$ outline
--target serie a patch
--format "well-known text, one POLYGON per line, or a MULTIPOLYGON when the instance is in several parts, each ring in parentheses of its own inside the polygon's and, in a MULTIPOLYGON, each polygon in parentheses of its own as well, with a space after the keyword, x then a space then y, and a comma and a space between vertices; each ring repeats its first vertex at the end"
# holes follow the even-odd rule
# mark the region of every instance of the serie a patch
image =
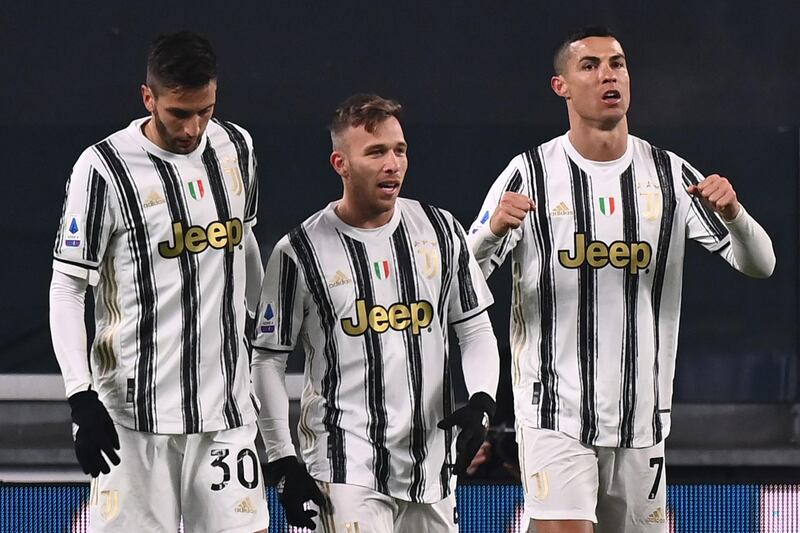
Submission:
POLYGON ((83 221, 80 214, 69 214, 65 217, 64 240, 64 245, 67 247, 78 247, 81 245, 83 228, 83 221))

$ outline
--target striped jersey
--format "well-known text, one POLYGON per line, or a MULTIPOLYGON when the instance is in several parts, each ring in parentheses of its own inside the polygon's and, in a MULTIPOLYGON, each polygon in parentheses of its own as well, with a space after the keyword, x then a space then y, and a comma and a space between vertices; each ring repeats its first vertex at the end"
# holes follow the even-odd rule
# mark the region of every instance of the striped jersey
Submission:
POLYGON ((149 118, 142 118, 82 152, 69 178, 60 227, 55 241, 53 269, 90 281, 95 299, 95 335, 90 352, 93 387, 117 424, 144 432, 182 434, 234 428, 255 420, 255 407, 251 399, 248 354, 244 343, 245 305, 245 263, 244 236, 256 222, 257 196, 256 164, 250 134, 236 125, 216 120, 210 121, 199 147, 190 154, 175 154, 161 149, 146 138, 141 128, 149 118))
POLYGON ((466 243, 464 230, 451 214, 438 208, 399 198, 391 222, 377 229, 358 229, 341 222, 334 210, 334 202, 308 219, 279 241, 272 253, 266 269, 259 310, 260 314, 254 348, 284 353, 293 350, 300 339, 306 355, 305 380, 298 431, 303 458, 313 478, 327 482, 360 485, 403 500, 430 503, 441 500, 455 488, 449 466, 454 460, 452 432, 438 429, 435 425, 453 410, 448 354, 448 324, 464 321, 484 311, 494 301, 481 272, 466 243))
POLYGON ((704 177, 678 156, 630 135, 625 155, 610 163, 589 161, 579 155, 565 134, 514 158, 492 186, 467 238, 486 276, 511 253, 513 279, 510 336, 516 420, 529 426, 557 430, 591 445, 632 448, 649 447, 663 440, 670 431, 670 411, 677 345, 683 261, 687 237, 732 262, 729 232, 719 218, 685 191, 704 177), (497 239, 490 231, 488 221, 506 190, 531 196, 536 205, 520 227, 497 239))

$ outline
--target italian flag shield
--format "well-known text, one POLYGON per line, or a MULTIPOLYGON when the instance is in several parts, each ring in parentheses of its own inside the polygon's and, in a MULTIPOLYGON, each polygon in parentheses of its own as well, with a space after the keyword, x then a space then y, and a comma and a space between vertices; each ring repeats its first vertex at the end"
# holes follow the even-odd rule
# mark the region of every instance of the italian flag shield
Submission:
POLYGON ((609 216, 613 214, 615 209, 615 201, 613 197, 599 197, 599 209, 603 215, 609 216))

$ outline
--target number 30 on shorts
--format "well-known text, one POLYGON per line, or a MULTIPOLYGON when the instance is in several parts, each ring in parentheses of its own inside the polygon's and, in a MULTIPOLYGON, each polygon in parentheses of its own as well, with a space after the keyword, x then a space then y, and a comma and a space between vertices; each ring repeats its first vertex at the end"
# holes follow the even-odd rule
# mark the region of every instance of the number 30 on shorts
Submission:
MULTIPOLYGON (((257 456, 252 450, 245 448, 238 453, 236 460, 237 477, 240 484, 247 489, 252 489, 258 486, 259 480, 259 470, 257 456)), ((210 453, 213 458, 210 466, 222 469, 222 480, 218 483, 212 483, 211 488, 214 492, 224 489, 230 481, 231 477, 230 467, 226 461, 230 453, 228 449, 223 449, 212 449, 210 453)))

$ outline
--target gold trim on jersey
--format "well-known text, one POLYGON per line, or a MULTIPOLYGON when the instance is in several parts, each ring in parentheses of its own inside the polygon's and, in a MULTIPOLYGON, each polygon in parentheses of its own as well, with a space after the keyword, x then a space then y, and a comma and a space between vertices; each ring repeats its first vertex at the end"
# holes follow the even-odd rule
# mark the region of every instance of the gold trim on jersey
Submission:
POLYGON ((107 311, 106 325, 98 332, 94 344, 94 355, 99 375, 105 375, 116 369, 118 361, 114 349, 114 338, 121 325, 122 317, 118 300, 119 292, 113 259, 109 256, 100 270, 101 283, 103 287, 102 298, 104 306, 107 311))

